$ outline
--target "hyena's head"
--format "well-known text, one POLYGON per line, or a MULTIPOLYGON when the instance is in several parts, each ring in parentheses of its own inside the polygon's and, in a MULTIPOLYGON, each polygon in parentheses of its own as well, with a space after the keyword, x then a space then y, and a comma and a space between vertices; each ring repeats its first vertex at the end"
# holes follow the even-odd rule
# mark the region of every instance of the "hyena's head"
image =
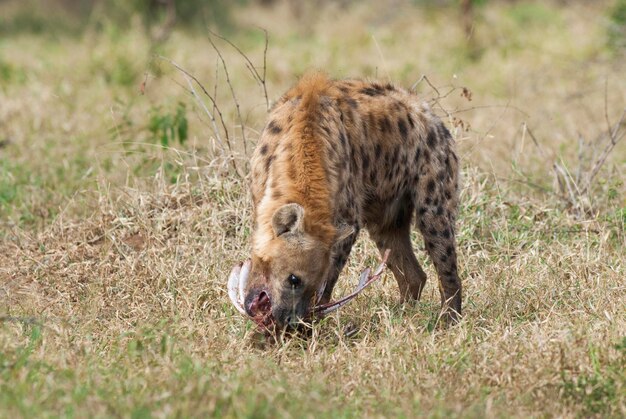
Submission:
POLYGON ((264 318, 279 328, 295 325, 309 316, 311 310, 321 295, 331 263, 330 245, 324 242, 315 232, 307 231, 304 208, 300 204, 291 203, 279 207, 274 213, 271 220, 272 238, 264 243, 261 249, 253 249, 251 270, 245 293, 244 308, 249 315, 257 319, 264 318))

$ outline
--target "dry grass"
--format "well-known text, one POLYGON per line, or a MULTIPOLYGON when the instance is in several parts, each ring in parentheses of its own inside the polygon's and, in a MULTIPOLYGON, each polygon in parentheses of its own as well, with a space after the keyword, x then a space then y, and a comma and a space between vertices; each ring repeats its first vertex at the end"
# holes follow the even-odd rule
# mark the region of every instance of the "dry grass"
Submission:
MULTIPOLYGON (((459 226, 460 267, 465 289, 463 323, 446 331, 435 327, 439 301, 433 271, 422 250, 417 251, 430 278, 421 303, 400 305, 391 274, 337 314, 315 325, 312 337, 267 345, 229 304, 224 283, 231 266, 249 254, 250 205, 245 180, 233 173, 231 161, 244 162, 241 131, 228 88, 219 82, 218 96, 237 147, 235 156, 224 154, 212 135, 206 115, 178 84, 186 81, 170 65, 150 66, 149 43, 138 27, 121 33, 112 28, 77 39, 68 36, 56 41, 21 33, 0 41, 0 63, 11 69, 0 90, 0 140, 10 140, 0 150, 0 238, 0 416, 177 416, 298 417, 425 416, 430 417, 625 416, 626 412, 626 255, 625 146, 618 143, 589 194, 588 213, 573 213, 552 184, 552 159, 574 170, 577 164, 578 134, 594 141, 606 131, 604 85, 608 78, 607 110, 613 123, 626 104, 625 59, 605 49, 601 21, 606 6, 577 4, 565 9, 548 4, 523 13, 508 4, 484 10, 477 31, 480 59, 466 57, 462 28, 450 25, 451 11, 425 14, 416 8, 390 12, 374 4, 353 6, 344 17, 331 7, 317 11, 319 20, 295 23, 284 5, 271 12, 249 6, 235 17, 243 29, 254 22, 271 29, 267 84, 274 99, 307 67, 323 67, 336 76, 358 75, 387 77, 410 87, 424 72, 443 93, 449 84, 468 86, 474 94, 470 103, 457 91, 440 101, 446 110, 477 108, 456 114, 471 128, 455 132, 464 160, 463 200, 459 226), (155 145, 147 126, 152 113, 168 113, 180 100, 187 104, 190 139, 166 148, 155 145), (522 127, 525 121, 547 152, 542 157, 522 127), (137 93, 145 69, 150 69, 145 95, 137 93), (356 327, 358 333, 346 338, 345 327, 356 327)), ((217 59, 204 37, 176 32, 159 53, 184 66, 212 89, 217 59)), ((235 53, 221 43, 253 147, 265 114, 264 96, 235 53)), ((337 293, 346 293, 364 265, 376 262, 375 248, 364 234, 356 246, 337 293)), ((263 56, 263 36, 247 28, 231 36, 257 63, 263 56)), ((417 87, 428 98, 436 94, 423 82, 417 87)), ((415 248, 422 249, 421 239, 415 234, 415 248)))

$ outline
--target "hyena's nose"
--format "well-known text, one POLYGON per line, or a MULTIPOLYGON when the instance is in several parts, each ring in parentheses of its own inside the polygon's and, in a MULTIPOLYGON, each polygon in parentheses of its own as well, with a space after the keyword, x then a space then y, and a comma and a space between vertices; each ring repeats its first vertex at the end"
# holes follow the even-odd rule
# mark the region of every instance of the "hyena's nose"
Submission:
POLYGON ((257 289, 250 292, 246 298, 245 303, 245 309, 249 316, 255 317, 261 315, 265 315, 271 311, 271 302, 268 293, 264 290, 259 290, 257 289))

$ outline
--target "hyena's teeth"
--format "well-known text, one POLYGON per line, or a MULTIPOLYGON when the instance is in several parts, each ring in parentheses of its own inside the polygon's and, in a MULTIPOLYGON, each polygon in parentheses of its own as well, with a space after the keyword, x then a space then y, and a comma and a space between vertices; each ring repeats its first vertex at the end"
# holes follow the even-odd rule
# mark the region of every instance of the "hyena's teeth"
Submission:
POLYGON ((251 260, 249 259, 244 262, 239 275, 239 302, 242 307, 244 305, 245 297, 245 291, 249 277, 250 272, 251 268, 251 260))
POLYGON ((240 285, 240 276, 242 269, 241 265, 236 265, 232 270, 229 277, 227 286, 229 298, 238 311, 243 314, 246 314, 242 304, 240 302, 238 297, 238 293, 240 285))

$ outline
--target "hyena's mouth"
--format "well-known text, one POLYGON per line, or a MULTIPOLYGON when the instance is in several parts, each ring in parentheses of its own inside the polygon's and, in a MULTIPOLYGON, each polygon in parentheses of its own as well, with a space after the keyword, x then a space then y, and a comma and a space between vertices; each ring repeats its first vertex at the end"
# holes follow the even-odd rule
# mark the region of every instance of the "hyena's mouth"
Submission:
POLYGON ((254 302, 254 306, 250 311, 256 314, 251 317, 245 309, 245 291, 251 268, 251 260, 247 259, 244 263, 235 266, 232 270, 228 280, 228 293, 231 301, 238 311, 252 319, 262 329, 269 330, 275 323, 272 313, 272 305, 270 295, 267 290, 261 290, 258 297, 254 302))
MULTIPOLYGON (((228 280, 228 294, 232 303, 239 312, 245 315, 255 322, 263 331, 271 331, 275 325, 275 320, 272 314, 272 306, 270 297, 268 291, 262 290, 256 303, 254 311, 255 316, 249 316, 244 307, 244 294, 251 268, 251 261, 247 260, 242 264, 236 265, 232 270, 228 280)), ((323 304, 319 304, 319 295, 318 298, 318 304, 311 310, 311 319, 320 318, 336 310, 345 305, 352 300, 366 288, 375 281, 380 278, 385 268, 390 251, 386 250, 379 266, 373 272, 367 267, 361 274, 356 288, 352 293, 336 301, 323 304)))

